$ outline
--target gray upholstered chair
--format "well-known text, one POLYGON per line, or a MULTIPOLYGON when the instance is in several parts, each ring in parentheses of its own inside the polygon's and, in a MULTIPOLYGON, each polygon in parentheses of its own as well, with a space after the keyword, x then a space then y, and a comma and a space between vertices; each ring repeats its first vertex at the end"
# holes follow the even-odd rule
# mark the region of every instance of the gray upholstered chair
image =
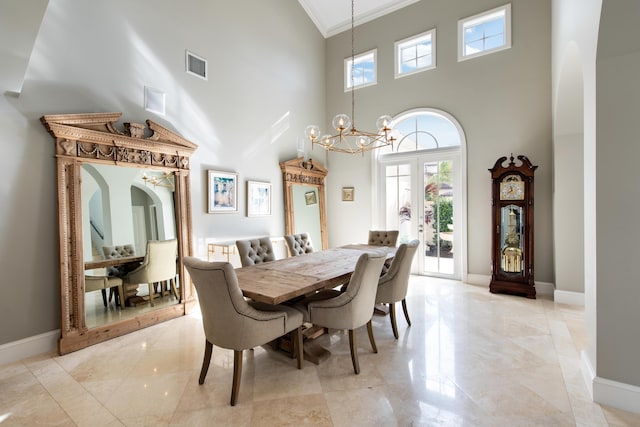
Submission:
POLYGON ((399 230, 369 230, 368 245, 381 246, 396 246, 397 241, 399 233, 399 230))
POLYGON ((406 303, 406 297, 412 262, 419 244, 419 240, 414 240, 408 243, 404 243, 399 246, 387 273, 380 277, 377 289, 377 294, 375 300, 375 304, 389 304, 389 309, 390 319, 394 337, 398 340, 398 334, 395 311, 395 302, 402 301, 403 310, 408 325, 411 326, 411 322, 409 316, 406 303))
POLYGON ((336 290, 330 290, 322 291, 297 303, 295 307, 303 312, 305 321, 318 326, 335 329, 348 329, 352 362, 355 374, 359 374, 360 370, 359 366, 355 330, 366 324, 371 345, 374 353, 378 353, 373 333, 371 321, 373 314, 375 296, 381 269, 386 257, 386 252, 381 250, 362 254, 359 258, 346 290, 342 293, 336 290))
POLYGON ((298 256, 304 254, 314 252, 313 247, 308 233, 298 233, 300 234, 286 235, 284 237, 285 241, 289 250, 290 256, 298 256))
POLYGON ((123 282, 121 278, 112 276, 105 276, 85 275, 85 293, 100 290, 102 293, 103 302, 105 307, 107 306, 106 290, 116 288, 118 293, 119 299, 118 299, 120 307, 124 310, 124 301, 123 282))
POLYGON ((241 263, 243 267, 264 262, 274 261, 276 260, 271 241, 269 237, 263 237, 261 238, 236 241, 236 244, 241 263))
POLYGON ((168 281, 175 296, 179 301, 179 296, 177 291, 175 278, 177 273, 176 263, 177 251, 177 239, 161 241, 148 241, 146 251, 145 257, 141 265, 124 276, 123 279, 126 284, 138 284, 147 283, 149 291, 149 301, 151 306, 154 306, 154 284, 158 283, 164 288, 163 282, 168 281))
MULTIPOLYGON (((395 247, 398 239, 399 231, 397 230, 370 230, 368 238, 368 245, 377 246, 388 246, 395 247)), ((382 274, 384 274, 388 271, 390 264, 386 262, 382 269, 382 274)))
POLYGON ((124 245, 118 245, 112 246, 106 245, 102 247, 104 259, 114 259, 118 258, 134 256, 135 254, 135 247, 131 244, 126 244, 124 245))
POLYGON ((243 356, 243 350, 265 344, 290 332, 294 332, 293 346, 297 357, 297 367, 301 370, 303 357, 302 344, 302 328, 303 316, 299 311, 290 306, 261 304, 256 302, 247 302, 242 295, 234 268, 229 262, 208 262, 192 257, 184 257, 183 262, 195 286, 201 311, 206 340, 204 357, 198 384, 203 384, 207 373, 214 345, 224 348, 234 350, 234 369, 230 404, 234 406, 237 401, 241 379, 243 356))

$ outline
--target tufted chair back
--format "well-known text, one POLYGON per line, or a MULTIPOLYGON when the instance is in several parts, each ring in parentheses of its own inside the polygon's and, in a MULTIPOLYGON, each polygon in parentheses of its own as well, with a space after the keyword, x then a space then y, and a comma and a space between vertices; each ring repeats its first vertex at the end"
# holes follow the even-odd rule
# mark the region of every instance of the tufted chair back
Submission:
POLYGON ((368 244, 378 246, 395 246, 398 238, 399 230, 378 231, 380 230, 370 230, 369 233, 368 244))
POLYGON ((256 238, 258 239, 240 240, 236 241, 236 244, 242 267, 276 260, 271 241, 269 237, 256 238))
POLYGON ((308 233, 301 233, 299 234, 289 235, 285 235, 284 238, 288 248, 291 256, 298 256, 303 254, 310 253, 314 251, 308 233))
POLYGON ((114 259, 118 258, 134 256, 135 252, 134 246, 131 244, 124 244, 126 245, 106 246, 102 246, 103 254, 105 259, 114 259))

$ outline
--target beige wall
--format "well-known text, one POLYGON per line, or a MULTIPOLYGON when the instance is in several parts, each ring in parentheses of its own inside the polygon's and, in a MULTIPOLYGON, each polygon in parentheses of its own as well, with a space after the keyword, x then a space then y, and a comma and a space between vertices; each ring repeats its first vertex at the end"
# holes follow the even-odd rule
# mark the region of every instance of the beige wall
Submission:
MULTIPOLYGON (((489 55, 461 62, 457 62, 457 20, 505 4, 500 0, 446 1, 424 0, 355 29, 356 53, 378 47, 378 85, 356 90, 356 121, 361 129, 374 129, 376 117, 384 113, 394 116, 404 111, 420 107, 431 107, 447 111, 459 121, 465 132, 467 145, 468 274, 490 275, 490 169, 500 156, 524 154, 537 166, 535 188, 535 277, 538 281, 553 282, 551 183, 552 174, 551 93, 551 1, 512 0, 513 48, 489 55), (393 42, 435 27, 437 31, 437 69, 395 80, 393 70, 393 42)), ((369 158, 347 157, 339 154, 330 156, 328 199, 330 245, 361 240, 371 225, 371 166, 369 158), (357 196, 356 203, 344 204, 339 200, 339 191, 342 186, 356 186, 357 196)), ((340 112, 350 113, 350 93, 343 92, 343 58, 350 56, 350 32, 345 32, 327 40, 327 119, 340 112)))
POLYGON ((640 175, 637 170, 640 153, 637 121, 640 116, 640 48, 636 42, 640 37, 640 27, 636 24, 640 18, 640 3, 634 0, 605 0, 602 5, 597 60, 597 78, 596 167, 596 208, 597 228, 596 233, 597 277, 597 357, 596 376, 640 387, 640 370, 637 365, 640 358, 640 337, 637 329, 640 324, 640 289, 637 270, 640 238, 640 228, 637 224, 640 213, 640 203, 637 196, 640 186, 640 175))
MULTIPOLYGON (((0 88, 0 148, 3 153, 0 212, 0 266, 4 296, 0 301, 0 344, 59 329, 58 252, 54 143, 38 119, 44 114, 123 111, 123 120, 143 123, 148 117, 170 127, 199 146, 191 162, 195 255, 206 256, 207 240, 284 233, 284 220, 281 173, 277 162, 296 157, 297 142, 307 124, 324 118, 324 39, 297 2, 288 0, 215 2, 207 0, 111 0, 107 2, 89 2, 82 0, 58 0, 49 2, 39 30, 19 97, 4 94, 17 86, 0 88), (236 214, 206 214, 206 169, 234 171, 240 174, 240 211, 236 214), (247 219, 245 206, 245 180, 269 181, 274 185, 273 216, 247 219), (158 116, 143 110, 145 85, 167 92, 167 116, 158 116), (185 48, 209 60, 209 81, 185 74, 185 48)), ((13 61, 14 51, 2 43, 0 51, 0 76, 13 61)), ((0 15, 7 19, 16 7, 30 8, 30 2, 0 2, 0 15)), ((21 37, 4 26, 0 30, 3 40, 21 37)))

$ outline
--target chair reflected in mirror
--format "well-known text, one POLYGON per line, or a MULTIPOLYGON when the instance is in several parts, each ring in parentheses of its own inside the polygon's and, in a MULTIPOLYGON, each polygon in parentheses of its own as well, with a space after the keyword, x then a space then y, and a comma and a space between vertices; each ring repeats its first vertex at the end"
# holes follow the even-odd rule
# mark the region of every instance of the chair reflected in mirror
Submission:
POLYGON ((173 294, 179 302, 181 300, 177 290, 176 283, 176 278, 177 270, 176 266, 177 250, 177 239, 161 241, 148 241, 147 244, 145 257, 141 265, 123 277, 124 285, 136 285, 147 283, 149 294, 149 304, 154 307, 154 299, 156 295, 156 286, 159 285, 161 290, 160 296, 164 296, 165 290, 165 282, 169 282, 173 294))
POLYGON ((108 305, 106 293, 107 288, 111 291, 116 290, 118 296, 116 299, 116 305, 119 305, 123 310, 125 307, 125 301, 123 287, 123 282, 121 278, 113 276, 107 276, 103 268, 105 275, 85 275, 85 293, 101 290, 104 307, 108 305))

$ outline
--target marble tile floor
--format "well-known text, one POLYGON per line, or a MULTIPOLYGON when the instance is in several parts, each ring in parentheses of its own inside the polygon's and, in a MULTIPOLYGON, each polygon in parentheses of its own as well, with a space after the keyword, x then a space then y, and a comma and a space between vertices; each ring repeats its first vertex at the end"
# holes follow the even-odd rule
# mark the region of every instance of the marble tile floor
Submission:
POLYGON ((64 426, 449 426, 640 426, 640 416, 590 402, 581 374, 579 352, 586 345, 582 307, 560 305, 543 296, 535 300, 512 296, 490 294, 487 288, 452 281, 413 276, 407 300, 413 325, 408 328, 398 304, 399 341, 393 338, 388 317, 375 316, 373 320, 379 354, 372 354, 364 327, 358 333, 361 374, 356 376, 352 371, 347 334, 338 331, 321 337, 318 342, 332 351, 332 356, 318 366, 306 361, 302 370, 295 369, 295 361, 264 346, 245 353, 242 383, 237 407, 229 406, 233 358, 232 351, 215 348, 205 385, 197 385, 205 338, 198 313, 164 323, 63 356, 43 355, 0 367, 0 427, 45 425, 64 426))

